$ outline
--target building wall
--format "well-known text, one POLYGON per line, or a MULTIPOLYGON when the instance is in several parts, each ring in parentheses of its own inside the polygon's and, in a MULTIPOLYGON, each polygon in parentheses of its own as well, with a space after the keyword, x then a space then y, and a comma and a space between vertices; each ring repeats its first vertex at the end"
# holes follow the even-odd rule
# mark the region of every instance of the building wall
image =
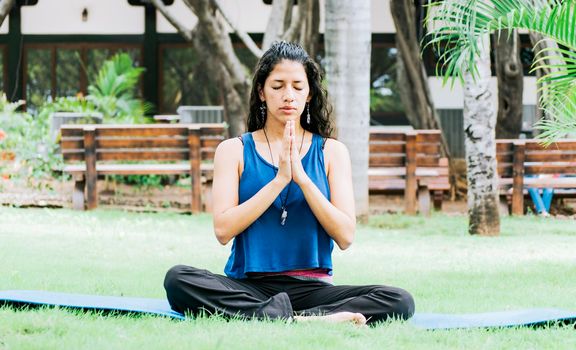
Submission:
POLYGON ((41 0, 34 6, 23 6, 21 10, 22 24, 22 34, 28 34, 144 34, 144 8, 140 6, 132 6, 125 0, 41 0), (82 11, 87 10, 86 20, 83 20, 82 11))
MULTIPOLYGON (((140 6, 130 6, 126 0, 41 0, 34 6, 24 6, 21 10, 22 34, 50 35, 85 34, 138 35, 144 34, 145 20, 144 8, 140 6), (82 13, 85 8, 88 13, 84 21, 82 13)), ((221 0, 227 12, 243 31, 251 33, 261 33, 265 30, 271 6, 264 4, 262 0, 221 0)), ((442 87, 440 77, 429 77, 431 94, 438 109, 462 109, 463 105, 462 88, 457 82, 452 90, 449 86, 442 87)), ((389 11, 389 0, 372 0, 372 15, 371 26, 374 34, 395 34, 394 24, 389 11)), ((189 28, 193 28, 196 24, 196 18, 183 2, 183 0, 175 0, 173 5, 168 6, 169 11, 189 28)), ((531 106, 536 104, 536 89, 535 78, 527 76, 524 80, 524 105, 531 106)), ((176 33, 175 28, 158 12, 157 17, 157 31, 161 33, 176 33)), ((8 17, 0 28, 0 34, 7 34, 9 18, 8 17)), ((496 92, 496 79, 492 78, 492 86, 496 92)), ((324 7, 324 0, 320 0, 320 9, 324 7)), ((323 23, 324 12, 321 10, 321 23, 323 23)))
MULTIPOLYGON (((230 17, 238 26, 241 30, 250 33, 261 33, 265 31, 271 7, 271 6, 264 4, 262 0, 223 0, 222 3, 230 17)), ((395 33, 394 23, 389 11, 389 0, 372 0, 372 13, 375 17, 372 20, 372 29, 373 33, 395 33)), ((195 17, 183 2, 183 0, 175 0, 173 5, 167 7, 171 14, 190 29, 193 28, 197 21, 195 17)), ((176 33, 176 29, 158 12, 157 21, 157 31, 161 33, 176 33)), ((320 32, 324 33, 324 0, 320 0, 320 32)))
MULTIPOLYGON (((450 87, 450 82, 448 82, 446 86, 442 86, 442 77, 428 77, 430 91, 437 109, 459 109, 463 108, 463 89, 459 82, 455 82, 453 88, 450 87)), ((537 100, 536 87, 536 77, 524 77, 523 102, 524 105, 536 105, 537 100)), ((490 81, 491 90, 494 91, 493 99, 495 106, 497 102, 497 81, 496 77, 492 77, 490 81)))

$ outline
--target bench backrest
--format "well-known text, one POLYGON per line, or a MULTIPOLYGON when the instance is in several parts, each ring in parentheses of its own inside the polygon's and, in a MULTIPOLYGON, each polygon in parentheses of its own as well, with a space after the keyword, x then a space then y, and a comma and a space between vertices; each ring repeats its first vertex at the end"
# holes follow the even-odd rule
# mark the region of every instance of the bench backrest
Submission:
POLYGON ((500 178, 510 178, 514 177, 515 171, 519 174, 526 175, 551 174, 576 174, 576 140, 573 139, 559 140, 547 146, 542 145, 540 140, 529 139, 521 140, 504 139, 502 140, 497 140, 497 150, 498 172, 500 178))
POLYGON ((380 129, 377 127, 370 127, 369 150, 369 167, 373 168, 380 167, 404 167, 409 163, 409 159, 414 159, 414 163, 416 167, 443 167, 447 166, 446 158, 442 158, 441 145, 441 130, 435 130, 392 131, 388 129, 380 129))
POLYGON ((225 137, 225 128, 223 124, 144 124, 142 125, 64 125, 61 129, 61 152, 65 162, 84 161, 87 153, 93 147, 96 161, 186 161, 196 157, 198 150, 200 161, 212 161, 217 146, 225 137))

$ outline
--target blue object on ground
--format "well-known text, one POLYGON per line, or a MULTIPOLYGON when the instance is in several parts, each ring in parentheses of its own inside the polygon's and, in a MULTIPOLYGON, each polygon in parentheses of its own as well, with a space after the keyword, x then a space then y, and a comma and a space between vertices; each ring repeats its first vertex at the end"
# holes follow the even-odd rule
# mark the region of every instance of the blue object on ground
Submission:
POLYGON ((528 309, 481 313, 459 314, 416 313, 410 321, 410 323, 419 328, 428 329, 446 329, 469 328, 493 328, 504 327, 527 326, 541 326, 556 322, 569 323, 576 323, 576 312, 550 308, 539 308, 537 309, 528 309))
MULTIPOLYGON (((105 311, 127 313, 152 314, 184 320, 186 316, 172 310, 166 299, 106 296, 89 295, 27 290, 13 290, 9 291, 0 291, 0 305, 55 306, 86 310, 105 311)), ((527 309, 522 310, 482 313, 458 314, 416 313, 409 322, 418 328, 427 329, 486 328, 497 327, 532 326, 537 326, 557 322, 576 323, 576 312, 556 309, 527 309)))
POLYGON ((113 311, 127 313, 139 313, 160 315, 180 319, 186 319, 183 314, 173 311, 166 299, 127 297, 103 296, 40 291, 30 290, 12 290, 8 291, 0 291, 0 305, 4 304, 41 306, 42 305, 67 307, 87 310, 106 311, 113 311))
POLYGON ((542 188, 542 195, 540 195, 540 188, 527 188, 535 207, 537 214, 545 213, 549 213, 554 192, 554 188, 542 188))

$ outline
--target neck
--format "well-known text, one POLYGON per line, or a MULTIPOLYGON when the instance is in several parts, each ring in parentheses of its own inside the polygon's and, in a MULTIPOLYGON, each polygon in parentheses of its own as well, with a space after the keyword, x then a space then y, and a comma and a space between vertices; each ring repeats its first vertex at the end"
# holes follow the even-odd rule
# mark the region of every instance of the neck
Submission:
MULTIPOLYGON (((283 139, 285 124, 278 124, 266 123, 263 129, 264 129, 269 140, 271 142, 281 141, 283 139)), ((304 130, 299 123, 296 123, 295 126, 296 139, 298 140, 303 134, 305 130, 304 130)))

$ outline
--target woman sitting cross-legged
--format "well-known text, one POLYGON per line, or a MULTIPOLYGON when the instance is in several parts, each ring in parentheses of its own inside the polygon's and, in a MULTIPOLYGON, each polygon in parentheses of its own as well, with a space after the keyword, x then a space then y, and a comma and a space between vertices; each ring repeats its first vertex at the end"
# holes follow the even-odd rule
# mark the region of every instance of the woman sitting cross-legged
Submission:
POLYGON ((332 128, 326 93, 321 82, 321 75, 317 66, 299 45, 277 41, 260 59, 253 79, 248 120, 248 133, 222 142, 217 149, 214 162, 213 201, 214 226, 217 239, 224 245, 233 240, 232 250, 223 276, 198 268, 180 265, 169 270, 164 281, 167 297, 174 311, 197 313, 203 312, 262 319, 294 319, 298 321, 317 319, 335 322, 346 321, 362 324, 395 318, 408 319, 415 313, 413 297, 403 289, 380 285, 353 286, 332 284, 332 250, 335 242, 341 250, 352 245, 356 224, 350 159, 346 146, 331 137, 332 128))

